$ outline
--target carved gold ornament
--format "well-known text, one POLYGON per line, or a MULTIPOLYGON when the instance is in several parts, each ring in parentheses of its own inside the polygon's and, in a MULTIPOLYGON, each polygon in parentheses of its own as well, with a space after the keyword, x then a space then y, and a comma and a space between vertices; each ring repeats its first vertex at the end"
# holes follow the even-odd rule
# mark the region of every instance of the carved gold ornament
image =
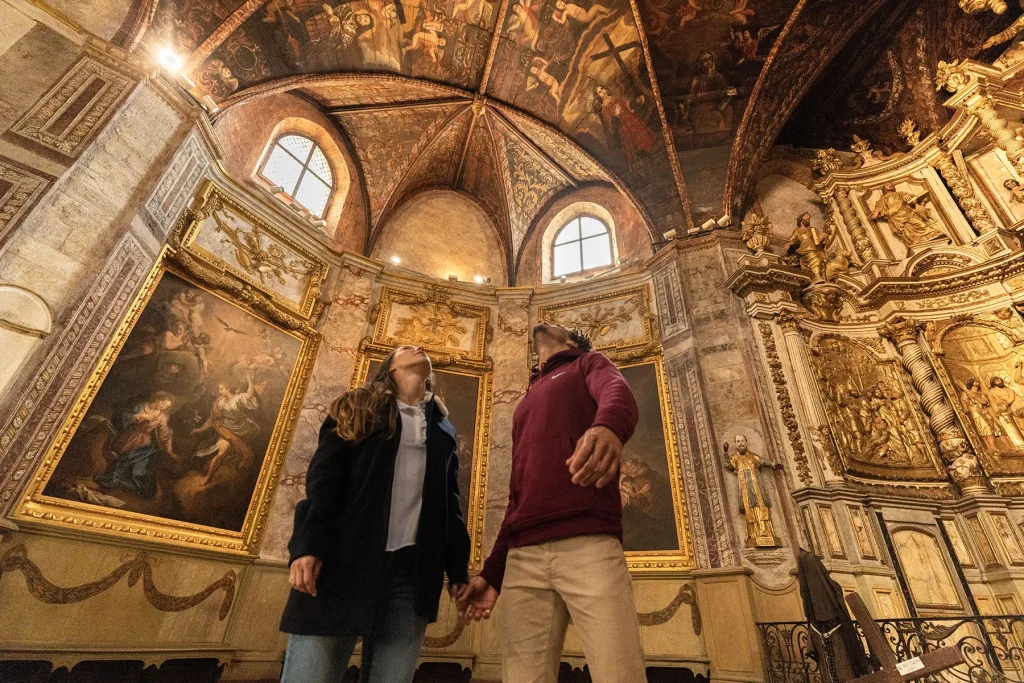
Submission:
POLYGON ((741 238, 749 249, 756 254, 763 253, 770 240, 770 236, 774 227, 770 220, 755 213, 751 213, 749 217, 743 221, 742 225, 741 238))

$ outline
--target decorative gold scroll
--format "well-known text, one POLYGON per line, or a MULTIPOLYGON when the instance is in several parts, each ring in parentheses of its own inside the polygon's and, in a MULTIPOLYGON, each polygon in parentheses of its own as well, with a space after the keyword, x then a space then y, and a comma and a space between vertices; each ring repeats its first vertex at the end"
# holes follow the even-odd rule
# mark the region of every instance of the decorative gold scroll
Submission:
POLYGON ((385 353, 399 344, 415 344, 450 358, 452 362, 466 362, 477 365, 485 364, 484 349, 489 335, 488 324, 490 311, 487 307, 474 305, 454 300, 450 289, 439 285, 429 285, 425 291, 408 291, 387 287, 382 290, 380 301, 371 312, 371 317, 376 319, 373 335, 367 346, 367 350, 385 353))
POLYGON ((628 289, 569 301, 539 308, 536 319, 577 329, 589 337, 595 349, 612 355, 638 351, 633 357, 641 357, 655 351, 652 347, 658 343, 656 316, 651 313, 650 292, 647 284, 628 289))

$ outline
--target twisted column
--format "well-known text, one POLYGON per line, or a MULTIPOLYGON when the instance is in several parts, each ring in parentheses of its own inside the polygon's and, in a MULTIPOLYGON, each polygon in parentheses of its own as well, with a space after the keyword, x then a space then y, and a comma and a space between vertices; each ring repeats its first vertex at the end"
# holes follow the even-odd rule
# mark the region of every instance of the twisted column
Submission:
POLYGON ((968 113, 976 116, 993 138, 998 146, 1004 151, 1019 173, 1024 173, 1024 145, 1016 137, 1015 133, 1009 128, 1006 120, 1000 117, 994 106, 990 96, 986 93, 981 93, 967 109, 968 113))
POLYGON ((834 192, 843 220, 850 233, 856 253, 861 258, 862 262, 867 262, 877 257, 867 233, 850 197, 850 189, 845 187, 837 187, 834 192))
POLYGON ((948 154, 941 152, 934 165, 946 181, 964 212, 974 228, 979 235, 992 230, 997 227, 984 206, 976 196, 969 180, 964 176, 948 154))
POLYGON ((920 404, 928 419, 929 427, 938 442, 940 453, 950 476, 962 489, 985 487, 985 477, 977 458, 971 450, 970 444, 956 420, 955 412, 948 401, 940 383, 917 340, 921 325, 916 321, 907 318, 897 317, 879 328, 879 334, 892 342, 898 349, 903 367, 910 374, 912 383, 920 396, 920 404))

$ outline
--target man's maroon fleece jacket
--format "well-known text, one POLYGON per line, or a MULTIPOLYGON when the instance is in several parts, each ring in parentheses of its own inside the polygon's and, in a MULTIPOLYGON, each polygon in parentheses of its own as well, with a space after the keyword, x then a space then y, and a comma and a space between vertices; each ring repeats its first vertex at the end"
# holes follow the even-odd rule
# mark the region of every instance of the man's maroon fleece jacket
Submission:
POLYGON ((508 506, 496 543, 480 574, 491 586, 500 591, 509 549, 574 536, 604 534, 622 538, 621 507, 618 479, 600 489, 575 485, 566 462, 574 452, 578 440, 590 427, 601 426, 608 428, 624 443, 633 435, 638 419, 637 405, 630 388, 616 366, 602 354, 573 348, 552 355, 531 378, 529 388, 513 415, 512 468, 508 506))

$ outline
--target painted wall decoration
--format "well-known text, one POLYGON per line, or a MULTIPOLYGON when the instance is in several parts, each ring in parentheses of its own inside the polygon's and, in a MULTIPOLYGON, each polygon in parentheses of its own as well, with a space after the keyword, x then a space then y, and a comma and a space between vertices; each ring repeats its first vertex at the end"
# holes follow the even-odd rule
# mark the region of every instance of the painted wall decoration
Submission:
POLYGON ((489 309, 453 300, 448 289, 438 285, 430 285, 425 292, 416 292, 384 288, 375 313, 376 323, 372 340, 372 344, 389 349, 401 343, 420 344, 429 351, 450 355, 459 359, 480 362, 484 361, 484 347, 488 331, 489 309))
POLYGON ((873 529, 868 520, 863 509, 858 506, 847 505, 847 509, 849 513, 851 521, 851 529, 855 538, 860 556, 865 559, 878 559, 878 553, 875 542, 873 529))
POLYGON ((815 340, 811 348, 811 361, 818 383, 818 388, 843 465, 849 471, 880 478, 901 479, 941 480, 945 478, 934 443, 917 398, 902 369, 895 362, 881 360, 875 352, 850 339, 834 336, 825 336, 815 340))
MULTIPOLYGON (((449 411, 448 419, 456 429, 459 464, 459 485, 461 508, 472 540, 471 570, 480 569, 483 561, 483 537, 486 505, 487 471, 489 444, 492 373, 449 365, 439 367, 435 364, 433 392, 442 400, 449 411)), ((357 365, 352 386, 360 386, 379 368, 382 358, 364 354, 357 365)))
POLYGON ((312 315, 317 305, 321 285, 327 274, 327 264, 286 236, 207 180, 200 186, 189 212, 183 218, 183 223, 174 240, 184 248, 199 255, 205 260, 221 263, 237 276, 271 295, 274 300, 305 317, 312 315))
POLYGON ((537 313, 537 320, 551 322, 571 328, 579 329, 590 338, 596 350, 621 350, 635 348, 646 351, 656 340, 657 335, 655 318, 650 311, 650 293, 646 284, 638 287, 557 304, 540 306, 537 313))
POLYGON ((915 529, 900 529, 892 533, 892 541, 908 584, 912 599, 918 608, 947 609, 961 609, 962 603, 944 553, 935 536, 915 529))
POLYGON ((255 312, 225 298, 164 260, 152 273, 42 463, 17 510, 16 518, 25 523, 37 522, 124 536, 143 536, 174 544, 199 545, 239 552, 255 552, 276 474, 289 442, 309 366, 319 340, 310 334, 282 329, 255 312))
POLYGON ((663 364, 659 357, 645 362, 619 367, 636 397, 640 418, 635 434, 625 446, 622 457, 620 487, 623 506, 624 547, 630 567, 636 571, 693 567, 693 558, 690 546, 687 507, 681 484, 679 455, 673 430, 663 364))

